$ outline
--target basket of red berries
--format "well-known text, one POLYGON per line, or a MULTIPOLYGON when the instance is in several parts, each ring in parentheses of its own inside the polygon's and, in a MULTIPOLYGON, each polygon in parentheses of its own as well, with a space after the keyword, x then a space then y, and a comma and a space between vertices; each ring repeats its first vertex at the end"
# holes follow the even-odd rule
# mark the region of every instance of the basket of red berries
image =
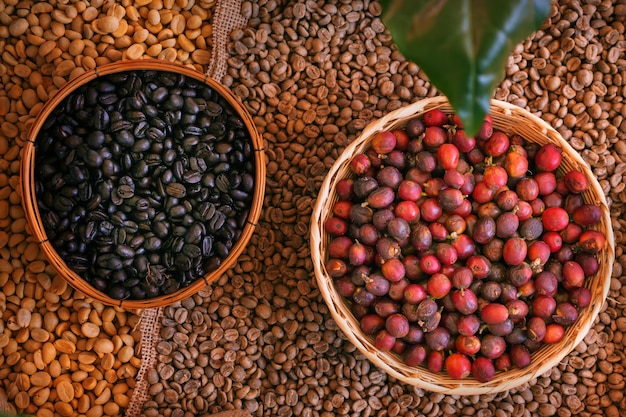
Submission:
POLYGON ((370 124, 341 154, 322 183, 311 221, 311 252, 317 284, 335 320, 348 339, 375 365, 397 379, 430 391, 469 395, 499 392, 517 387, 555 367, 581 341, 592 326, 608 293, 614 258, 614 239, 606 197, 587 163, 550 125, 523 109, 501 101, 492 100, 492 108, 476 137, 467 136, 446 97, 433 97, 401 108, 370 124))

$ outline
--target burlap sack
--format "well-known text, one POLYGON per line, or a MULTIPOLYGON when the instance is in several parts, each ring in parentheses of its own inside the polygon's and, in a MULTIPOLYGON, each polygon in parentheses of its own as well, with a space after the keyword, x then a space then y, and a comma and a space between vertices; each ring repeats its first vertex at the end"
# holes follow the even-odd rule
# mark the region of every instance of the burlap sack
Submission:
POLYGON ((157 354, 155 347, 158 343, 162 317, 163 315, 163 307, 143 310, 139 323, 141 335, 141 364, 137 374, 137 383, 125 414, 128 417, 133 417, 141 413, 144 403, 149 399, 148 394, 148 382, 146 379, 147 372, 151 369, 155 367, 157 354))

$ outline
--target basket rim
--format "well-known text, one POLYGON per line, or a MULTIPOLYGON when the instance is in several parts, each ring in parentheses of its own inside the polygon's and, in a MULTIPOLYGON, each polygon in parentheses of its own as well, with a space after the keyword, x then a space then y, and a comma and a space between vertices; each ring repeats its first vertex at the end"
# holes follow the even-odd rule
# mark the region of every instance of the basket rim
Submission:
POLYGON ((181 64, 153 59, 138 59, 108 63, 87 71, 66 83, 46 102, 28 130, 27 139, 22 151, 22 163, 20 167, 22 202, 30 232, 35 238, 46 258, 60 275, 76 290, 91 298, 104 304, 130 310, 161 307, 173 304, 195 294, 208 285, 222 277, 236 262, 245 249, 254 232, 261 214, 265 194, 266 170, 265 149, 262 138, 251 115, 238 97, 222 84, 205 74, 199 72, 195 69, 181 64), (204 83, 217 92, 236 112, 241 118, 248 130, 254 151, 255 173, 255 187, 248 217, 239 239, 217 269, 173 293, 143 300, 128 299, 117 300, 94 288, 85 280, 69 268, 65 262, 56 252, 52 246, 43 227, 34 188, 34 172, 35 144, 38 133, 53 110, 70 94, 76 89, 100 77, 111 74, 140 70, 151 70, 178 73, 204 83))
POLYGON ((550 141, 557 141, 562 147, 564 154, 583 171, 590 181, 590 192, 602 208, 602 224, 606 239, 606 248, 601 252, 603 268, 593 280, 599 287, 598 300, 585 311, 586 319, 579 329, 573 328, 582 321, 582 317, 566 330, 566 336, 560 343, 543 347, 533 354, 533 361, 529 367, 498 373, 490 382, 482 383, 472 378, 454 381, 445 374, 432 374, 421 366, 412 368, 402 365, 397 355, 378 351, 374 348, 371 338, 362 333, 354 317, 335 290, 332 278, 326 273, 322 253, 324 241, 323 222, 333 201, 334 184, 348 173, 347 165, 351 156, 368 148, 368 139, 378 132, 391 129, 433 108, 440 108, 449 113, 453 111, 445 95, 420 100, 391 112, 367 125, 357 137, 344 150, 328 172, 323 182, 313 209, 310 226, 311 254, 316 282, 333 318, 348 339, 374 364, 395 378, 428 391, 462 395, 474 395, 500 392, 516 388, 547 372, 556 365, 582 341, 594 323, 608 295, 615 253, 615 243, 607 200, 589 166, 559 133, 546 122, 522 108, 499 100, 491 100, 490 114, 498 117, 513 117, 522 123, 535 126, 550 141), (551 356, 544 353, 548 351, 555 353, 551 356))

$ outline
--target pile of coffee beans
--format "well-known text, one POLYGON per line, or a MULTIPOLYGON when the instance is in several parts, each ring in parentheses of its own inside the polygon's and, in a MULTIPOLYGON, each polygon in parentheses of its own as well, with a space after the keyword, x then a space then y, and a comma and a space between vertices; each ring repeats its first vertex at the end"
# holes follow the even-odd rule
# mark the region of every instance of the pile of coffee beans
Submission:
POLYGON ((532 353, 545 345, 559 343, 565 336, 565 329, 578 321, 579 312, 593 302, 589 282, 601 269, 596 255, 607 245, 603 231, 596 230, 602 218, 602 206, 582 199, 591 186, 584 172, 572 170, 564 174, 557 172, 565 155, 558 143, 536 144, 494 128, 488 115, 475 138, 466 135, 458 118, 435 108, 408 122, 405 127, 375 133, 366 152, 353 155, 349 165, 352 176, 338 180, 335 189, 338 198, 323 226, 330 237, 326 267, 339 294, 347 298, 364 334, 372 336, 376 349, 396 352, 408 366, 423 366, 435 374, 444 370, 455 380, 471 376, 486 383, 499 371, 530 366, 532 353))
MULTIPOLYGON (((543 27, 513 49, 494 97, 520 106, 545 119, 588 161, 609 202, 616 244, 616 256, 608 299, 591 331, 559 365, 516 389, 497 394, 453 395, 431 392, 404 383, 377 368, 349 342, 337 326, 315 284, 307 237, 312 207, 326 174, 342 151, 369 122, 415 100, 439 94, 421 70, 398 53, 382 21, 379 1, 243 0, 241 11, 249 19, 246 28, 231 33, 227 74, 222 81, 245 103, 263 137, 267 161, 266 203, 251 240, 233 268, 218 281, 178 305, 165 308, 157 365, 149 374, 150 396, 141 414, 147 417, 205 415, 236 408, 258 415, 309 417, 339 415, 522 417, 621 417, 626 409, 626 294, 625 217, 626 129, 624 37, 626 6, 616 1, 556 0, 543 27)), ((39 250, 28 229, 20 199, 20 154, 30 124, 44 105, 66 82, 89 70, 120 59, 150 57, 192 66, 204 74, 211 55, 215 0, 70 0, 30 1, 0 1, 0 271, 1 351, 0 380, 17 412, 45 417, 75 413, 95 417, 131 414, 127 403, 137 387, 139 356, 127 362, 126 350, 143 346, 128 339, 138 320, 131 310, 109 309, 67 286, 39 250), (111 339, 116 349, 93 360, 94 340, 80 330, 91 323, 102 327, 98 340, 111 339), (71 377, 76 397, 67 404, 57 392, 71 377), (106 27, 111 15, 120 20, 116 32, 100 34, 106 27), (38 387, 40 372, 51 373, 50 386, 38 387), (32 311, 31 323, 26 327, 19 310, 32 311), (75 352, 56 340, 72 340, 75 352), (57 354, 49 364, 51 342, 57 354), (45 366, 37 358, 42 350, 45 366)))
POLYGON ((122 72, 100 77, 69 94, 47 119, 36 138, 35 183, 38 205, 48 238, 59 255, 69 267, 95 288, 115 299, 145 299, 175 292, 219 267, 241 235, 247 219, 255 186, 254 150, 249 133, 241 117, 221 95, 205 83, 168 71, 143 70, 122 72))

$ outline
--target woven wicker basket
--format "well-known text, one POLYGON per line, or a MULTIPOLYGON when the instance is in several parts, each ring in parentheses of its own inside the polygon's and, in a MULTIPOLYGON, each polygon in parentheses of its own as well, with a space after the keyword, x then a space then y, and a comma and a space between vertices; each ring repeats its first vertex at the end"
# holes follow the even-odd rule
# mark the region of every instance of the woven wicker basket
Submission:
POLYGON ((105 65, 89 71, 72 80, 62 87, 45 105, 28 132, 28 140, 23 151, 23 162, 21 168, 21 182, 24 210, 34 238, 38 241, 44 254, 57 271, 72 287, 90 297, 105 304, 130 309, 141 309, 165 306, 184 299, 196 293, 207 285, 220 278, 227 270, 233 266, 251 238, 261 213, 265 188, 265 157, 261 138, 251 116, 239 100, 225 87, 216 81, 193 69, 181 65, 155 60, 144 59, 123 61, 105 65), (232 106, 243 121, 249 133, 254 150, 255 176, 255 189, 247 221, 240 238, 235 244, 228 255, 217 269, 189 285, 171 294, 144 300, 116 300, 94 288, 68 267, 64 260, 59 256, 47 238, 37 205, 34 183, 35 159, 35 141, 40 130, 53 110, 73 91, 99 77, 111 74, 137 70, 152 70, 177 73, 204 83, 218 93, 232 106))
POLYGON ((339 180, 350 176, 349 162, 353 156, 367 150, 373 136, 380 131, 403 127, 409 119, 418 117, 430 109, 438 108, 447 114, 452 114, 453 110, 445 97, 436 97, 422 100, 392 112, 367 126, 358 138, 345 149, 328 173, 321 187, 312 216, 311 227, 311 251, 317 283, 334 319, 349 340, 375 365, 397 379, 426 390, 448 394, 471 395, 500 392, 518 387, 556 366, 585 336, 593 324, 608 293, 614 258, 614 239, 609 211, 604 194, 588 165, 572 147, 548 124, 523 109, 504 102, 493 100, 491 112, 494 127, 510 134, 517 133, 529 141, 541 144, 552 142, 563 148, 563 160, 560 168, 561 172, 576 170, 584 172, 589 180, 590 188, 583 195, 585 202, 601 203, 603 210, 602 222, 595 228, 604 232, 607 240, 606 248, 599 254, 600 270, 588 285, 592 295, 592 304, 580 313, 578 320, 568 328, 562 341, 552 345, 546 345, 532 355, 532 364, 524 369, 515 369, 505 372, 498 372, 489 383, 482 383, 472 378, 457 380, 451 378, 445 373, 435 374, 422 367, 407 367, 396 354, 378 351, 374 346, 372 338, 364 335, 348 304, 337 292, 332 279, 326 270, 328 236, 323 229, 324 222, 332 213, 332 207, 337 200, 335 186, 339 180))

